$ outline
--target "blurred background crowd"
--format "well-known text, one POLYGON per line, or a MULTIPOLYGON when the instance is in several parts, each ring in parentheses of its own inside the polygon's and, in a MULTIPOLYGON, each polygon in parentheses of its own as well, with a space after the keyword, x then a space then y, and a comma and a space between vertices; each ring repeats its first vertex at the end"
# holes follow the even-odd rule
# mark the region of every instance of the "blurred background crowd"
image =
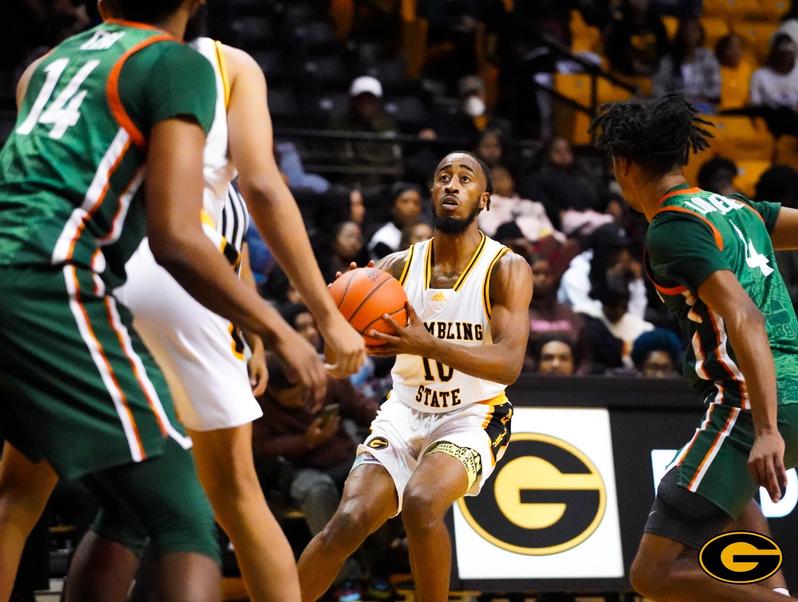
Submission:
MULTIPOLYGON (((657 96, 678 89, 714 123, 712 146, 691 159, 686 171, 693 184, 723 194, 737 193, 798 207, 798 2, 776 0, 209 0, 208 35, 249 51, 267 74, 278 164, 301 209, 322 270, 328 280, 352 261, 361 265, 431 236, 429 186, 438 159, 455 148, 473 150, 490 167, 495 186, 491 208, 478 217, 481 229, 528 259, 534 273, 535 293, 530 307, 531 329, 525 371, 541 374, 671 378, 677 375, 683 341, 647 279, 641 261, 645 222, 625 205, 605 159, 590 148, 589 122, 602 102, 657 96)), ((290 474, 270 483, 288 503, 300 506, 312 533, 321 528, 337 502, 337 493, 353 456, 356 430, 368 424, 389 387, 390 361, 372 360, 348 382, 331 385, 328 404, 339 404, 341 414, 325 421, 316 411, 298 407, 298 397, 275 364, 263 403, 269 416, 256 435, 256 451, 264 464, 284 462, 290 474)), ((60 40, 99 21, 93 0, 4 0, 0 24, 0 140, 14 127, 14 85, 24 66, 60 40)), ((312 317, 255 230, 248 234, 252 267, 261 293, 279 307, 288 321, 322 352, 323 344, 312 317)), ((798 261, 788 255, 778 258, 794 302, 798 301, 798 261)))

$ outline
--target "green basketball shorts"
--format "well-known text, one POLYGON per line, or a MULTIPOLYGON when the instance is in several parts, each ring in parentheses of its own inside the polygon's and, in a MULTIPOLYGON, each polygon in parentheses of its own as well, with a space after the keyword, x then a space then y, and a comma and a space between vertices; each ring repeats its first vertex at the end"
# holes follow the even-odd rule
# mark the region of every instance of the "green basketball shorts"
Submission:
POLYGON ((133 330, 129 312, 106 293, 103 280, 88 269, 73 265, 25 267, 0 266, 0 434, 32 460, 47 459, 62 478, 72 479, 116 465, 142 461, 161 454, 167 438, 172 438, 186 450, 192 445, 176 419, 170 396, 161 372, 133 330))
MULTIPOLYGON (((754 430, 751 412, 732 406, 711 403, 692 439, 679 452, 672 463, 677 467, 678 484, 690 491, 698 494, 714 503, 735 520, 755 494, 758 488, 748 469, 748 459, 754 440, 754 430)), ((785 442, 785 466, 789 468, 798 465, 798 403, 778 405, 778 428, 785 442)))

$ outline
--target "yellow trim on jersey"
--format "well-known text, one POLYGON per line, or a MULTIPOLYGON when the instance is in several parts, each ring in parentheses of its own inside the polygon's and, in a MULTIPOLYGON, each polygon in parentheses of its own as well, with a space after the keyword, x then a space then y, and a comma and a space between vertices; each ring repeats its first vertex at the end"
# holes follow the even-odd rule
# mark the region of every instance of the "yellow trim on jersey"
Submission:
POLYGON ((490 281, 495 264, 505 255, 511 250, 507 247, 503 246, 497 253, 491 262, 486 273, 485 279, 483 283, 482 293, 483 305, 488 320, 490 320, 492 315, 492 309, 490 299, 490 281))
POLYGON ((485 247, 487 239, 484 233, 480 232, 481 240, 468 264, 459 277, 452 288, 456 291, 459 291, 473 267, 478 261, 485 247))
MULTIPOLYGON (((483 405, 496 406, 501 405, 509 401, 507 397, 505 392, 502 392, 490 399, 478 402, 479 404, 483 405)), ((489 416, 483 427, 484 429, 489 422, 489 416)), ((489 415, 492 416, 492 413, 489 415)))
POLYGON ((218 41, 214 41, 214 46, 216 54, 216 58, 219 69, 220 76, 223 84, 225 109, 229 108, 231 90, 227 73, 222 47, 222 43, 218 41))
POLYGON ((216 226, 213 220, 206 210, 202 208, 201 213, 201 223, 206 225, 215 230, 216 226))
POLYGON ((426 250, 426 254, 424 260, 424 288, 426 289, 430 288, 433 270, 432 255, 433 243, 433 239, 430 239, 426 250))
POLYGON ((401 274, 398 280, 401 285, 404 285, 413 259, 415 250, 416 244, 414 244, 409 247, 409 252, 404 266, 401 274))

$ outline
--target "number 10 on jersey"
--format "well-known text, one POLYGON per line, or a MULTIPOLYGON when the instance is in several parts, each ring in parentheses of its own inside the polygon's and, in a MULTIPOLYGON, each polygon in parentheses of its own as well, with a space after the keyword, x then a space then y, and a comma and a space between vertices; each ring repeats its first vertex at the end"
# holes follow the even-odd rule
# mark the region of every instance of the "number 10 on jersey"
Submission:
POLYGON ((436 364, 437 372, 437 379, 433 374, 430 358, 422 357, 422 361, 424 370, 424 377, 427 382, 437 381, 442 382, 448 382, 453 376, 454 369, 436 360, 433 362, 436 364))

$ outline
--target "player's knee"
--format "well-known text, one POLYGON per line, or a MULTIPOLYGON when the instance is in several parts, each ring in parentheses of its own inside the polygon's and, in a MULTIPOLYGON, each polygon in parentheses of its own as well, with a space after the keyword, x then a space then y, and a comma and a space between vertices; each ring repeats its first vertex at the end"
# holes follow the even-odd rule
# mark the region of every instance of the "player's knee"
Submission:
POLYGON ((441 502, 429 488, 415 487, 410 486, 405 491, 403 499, 403 509, 402 513, 405 526, 408 530, 425 530, 430 528, 443 519, 443 514, 438 507, 441 502))
POLYGON ((321 535, 333 541, 356 539, 361 541, 365 539, 371 531, 371 525, 373 518, 368 510, 362 504, 355 500, 351 500, 342 502, 335 514, 323 531, 321 535))

